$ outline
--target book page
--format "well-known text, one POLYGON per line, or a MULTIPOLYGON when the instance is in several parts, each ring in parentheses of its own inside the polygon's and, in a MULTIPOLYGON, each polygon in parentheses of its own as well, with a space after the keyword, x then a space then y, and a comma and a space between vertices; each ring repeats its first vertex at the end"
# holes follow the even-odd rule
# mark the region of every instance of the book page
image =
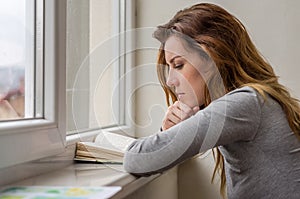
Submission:
POLYGON ((92 155, 94 153, 101 155, 105 155, 106 154, 110 155, 119 156, 119 157, 124 155, 124 152, 115 147, 111 146, 109 146, 102 144, 97 143, 93 142, 77 142, 76 147, 76 149, 77 155, 79 151, 84 151, 88 152, 92 155))
POLYGON ((101 131, 97 136, 95 140, 95 144, 106 148, 110 148, 115 149, 124 153, 129 145, 134 141, 137 139, 135 139, 130 137, 117 134, 108 132, 101 131))
POLYGON ((105 150, 105 148, 100 148, 96 151, 97 150, 89 150, 89 148, 86 149, 88 150, 80 150, 80 149, 76 151, 76 156, 85 157, 101 158, 106 159, 111 159, 109 160, 117 159, 122 160, 124 153, 117 151, 119 152, 105 150))

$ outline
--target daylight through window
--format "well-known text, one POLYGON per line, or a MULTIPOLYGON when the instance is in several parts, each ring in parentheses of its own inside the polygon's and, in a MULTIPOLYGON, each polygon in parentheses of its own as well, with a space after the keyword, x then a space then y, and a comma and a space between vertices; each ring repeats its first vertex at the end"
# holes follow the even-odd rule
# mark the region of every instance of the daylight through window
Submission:
POLYGON ((42 98, 43 94, 42 88, 43 82, 42 69, 43 71, 43 57, 42 53, 43 47, 43 28, 42 1, 26 0, 9 0, 1 2, 0 13, 0 24, 1 28, 0 35, 0 115, 0 121, 21 119, 26 118, 36 118, 43 117, 43 110, 42 108, 43 102, 42 98))

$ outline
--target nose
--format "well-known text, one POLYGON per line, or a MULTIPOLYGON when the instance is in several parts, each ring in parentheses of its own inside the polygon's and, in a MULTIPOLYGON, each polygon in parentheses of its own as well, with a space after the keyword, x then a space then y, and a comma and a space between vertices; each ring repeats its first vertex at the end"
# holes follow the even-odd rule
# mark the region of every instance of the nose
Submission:
POLYGON ((177 87, 179 83, 176 73, 176 72, 172 67, 171 69, 170 67, 169 72, 167 79, 167 82, 166 82, 169 87, 174 87, 172 86, 177 87))

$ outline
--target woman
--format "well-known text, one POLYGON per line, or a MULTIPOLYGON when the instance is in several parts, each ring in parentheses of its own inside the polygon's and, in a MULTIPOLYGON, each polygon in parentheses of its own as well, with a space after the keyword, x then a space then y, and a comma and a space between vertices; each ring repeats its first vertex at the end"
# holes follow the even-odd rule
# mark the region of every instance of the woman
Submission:
POLYGON ((162 44, 158 56, 157 70, 159 79, 167 97, 167 103, 170 97, 174 103, 169 107, 164 119, 161 132, 151 136, 140 139, 130 145, 125 155, 124 166, 128 172, 138 175, 148 175, 163 171, 195 155, 210 149, 215 149, 216 166, 213 175, 219 170, 221 174, 221 192, 225 198, 225 186, 227 191, 227 198, 299 198, 300 194, 299 184, 300 180, 300 111, 298 100, 292 98, 286 88, 278 83, 278 79, 269 63, 264 60, 253 44, 245 28, 239 20, 220 7, 212 4, 198 4, 178 12, 167 24, 158 27, 154 35, 162 44))

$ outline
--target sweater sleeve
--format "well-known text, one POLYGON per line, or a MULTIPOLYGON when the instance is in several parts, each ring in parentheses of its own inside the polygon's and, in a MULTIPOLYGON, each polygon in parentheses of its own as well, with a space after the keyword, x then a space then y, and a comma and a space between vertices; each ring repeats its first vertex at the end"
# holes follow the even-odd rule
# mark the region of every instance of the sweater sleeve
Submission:
POLYGON ((261 108, 262 103, 261 98, 252 88, 248 87, 237 89, 214 101, 207 107, 188 119, 172 127, 165 131, 146 137, 138 139, 128 147, 124 157, 124 168, 127 172, 139 175, 149 175, 162 172, 191 157, 201 152, 203 152, 216 146, 225 145, 235 142, 242 141, 248 141, 254 138, 260 122, 261 108))

